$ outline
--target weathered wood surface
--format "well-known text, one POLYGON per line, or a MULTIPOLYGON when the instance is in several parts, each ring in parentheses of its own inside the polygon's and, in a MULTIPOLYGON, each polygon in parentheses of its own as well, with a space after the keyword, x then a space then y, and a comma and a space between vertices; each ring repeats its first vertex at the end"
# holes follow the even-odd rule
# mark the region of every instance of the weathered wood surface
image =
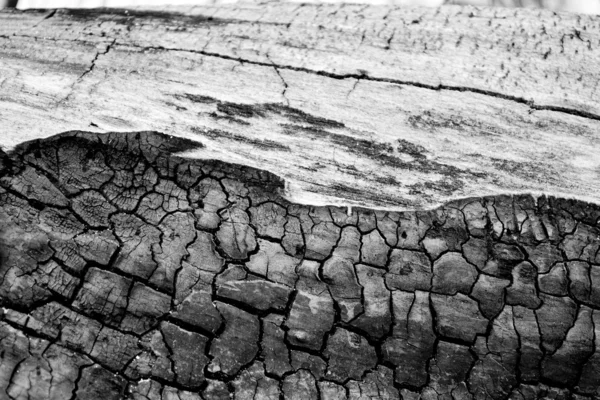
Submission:
POLYGON ((0 321, 0 397, 10 399, 251 399, 502 399, 597 399, 600 395, 600 301, 599 206, 553 198, 497 196, 453 203, 434 211, 397 213, 355 209, 349 216, 344 208, 306 206, 290 203, 279 195, 284 182, 266 172, 216 161, 186 160, 171 154, 195 146, 193 142, 155 133, 69 133, 17 147, 0 165, 0 297, 3 309, 0 321))
POLYGON ((598 18, 528 11, 445 8, 438 10, 268 4, 189 9, 183 14, 114 11, 0 12, 0 190, 0 399, 397 399, 600 399, 600 224, 596 78, 598 18), (551 196, 506 196, 522 192, 539 192, 591 199, 592 203, 551 196), (307 205, 302 202, 369 205, 369 209, 307 205), (458 197, 435 210, 424 210, 458 197))
POLYGON ((600 196, 599 117, 599 18, 532 10, 459 8, 419 9, 332 5, 273 4, 196 7, 176 15, 161 12, 106 11, 0 12, 0 144, 5 147, 70 130, 113 131, 154 130, 202 142, 205 147, 188 155, 239 162, 276 173, 287 181, 289 197, 303 202, 353 204, 409 210, 431 208, 457 198, 506 193, 546 193, 594 201, 600 196))

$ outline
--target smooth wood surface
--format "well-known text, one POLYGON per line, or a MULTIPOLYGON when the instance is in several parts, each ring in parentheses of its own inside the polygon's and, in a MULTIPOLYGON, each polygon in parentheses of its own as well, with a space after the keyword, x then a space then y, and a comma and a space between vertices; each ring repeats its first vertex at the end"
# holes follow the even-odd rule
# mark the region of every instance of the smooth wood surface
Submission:
POLYGON ((480 9, 449 6, 436 9, 343 5, 310 5, 267 3, 153 10, 82 10, 0 11, 0 143, 5 150, 23 142, 71 130, 103 132, 153 130, 202 142, 205 147, 185 154, 190 157, 213 158, 265 169, 285 179, 288 199, 311 204, 361 205, 402 210, 428 209, 457 198, 510 193, 542 193, 597 202, 600 195, 599 119, 599 18, 524 9, 480 9))

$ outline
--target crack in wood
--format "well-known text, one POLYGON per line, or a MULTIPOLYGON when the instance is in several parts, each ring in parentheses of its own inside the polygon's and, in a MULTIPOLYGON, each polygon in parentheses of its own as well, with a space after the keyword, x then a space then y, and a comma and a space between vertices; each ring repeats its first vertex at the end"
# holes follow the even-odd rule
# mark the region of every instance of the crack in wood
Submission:
POLYGON ((165 391, 194 399, 244 397, 354 398, 361 395, 382 398, 411 398, 433 394, 498 399, 518 395, 533 399, 546 393, 592 399, 597 393, 600 364, 596 331, 600 325, 600 230, 600 208, 595 205, 552 197, 504 196, 464 199, 431 211, 397 212, 296 205, 281 198, 282 179, 261 170, 215 161, 189 160, 174 154, 196 143, 152 132, 98 134, 73 132, 24 144, 0 158, 0 280, 2 366, 0 385, 9 398, 53 399, 94 397, 159 399, 165 391), (143 205, 160 194, 161 217, 154 216, 158 208, 143 205), (547 273, 562 265, 568 273, 554 275, 549 285, 547 273), (134 205, 124 208, 117 193, 128 194, 134 205), (146 274, 148 252, 157 265, 146 274), (131 192, 134 182, 146 184, 144 190, 131 192), (105 197, 104 202, 90 201, 92 192, 105 197), (109 221, 106 225, 91 226, 88 221, 109 221))

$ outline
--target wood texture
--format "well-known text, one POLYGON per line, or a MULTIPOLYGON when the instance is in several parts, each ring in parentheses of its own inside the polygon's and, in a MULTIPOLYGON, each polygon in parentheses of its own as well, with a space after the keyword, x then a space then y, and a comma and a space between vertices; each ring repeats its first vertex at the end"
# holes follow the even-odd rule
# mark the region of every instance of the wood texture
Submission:
POLYGON ((9 154, 0 155, 0 398, 38 400, 90 399, 179 400, 319 400, 440 399, 444 400, 557 399, 596 400, 600 394, 600 206, 550 197, 501 196, 464 200, 430 211, 394 212, 309 206, 291 203, 279 196, 284 183, 276 176, 252 168, 214 161, 184 159, 173 154, 199 145, 191 141, 153 132, 100 134, 72 132, 21 145, 9 154))
POLYGON ((288 199, 315 204, 363 205, 404 210, 433 208, 449 200, 482 195, 514 193, 542 193, 597 201, 600 191, 598 66, 600 61, 598 18, 533 10, 459 8, 415 9, 342 5, 306 5, 269 3, 183 9, 149 11, 4 11, 0 13, 0 128, 4 147, 74 129, 100 132, 154 130, 202 142, 206 147, 186 155, 237 162, 271 171, 286 180, 288 199))
POLYGON ((598 125, 594 62, 597 18, 531 12, 445 8, 433 10, 343 6, 307 6, 269 3, 176 11, 41 11, 0 13, 0 252, 0 399, 111 399, 159 400, 293 399, 594 400, 600 397, 600 231, 598 125), (368 207, 313 206, 324 202, 368 207))

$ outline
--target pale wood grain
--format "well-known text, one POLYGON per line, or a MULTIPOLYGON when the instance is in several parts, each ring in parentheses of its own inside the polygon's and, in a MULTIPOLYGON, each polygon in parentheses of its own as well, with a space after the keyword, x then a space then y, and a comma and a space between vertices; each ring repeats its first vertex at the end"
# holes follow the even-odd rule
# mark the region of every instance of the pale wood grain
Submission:
POLYGON ((0 12, 0 145, 9 149, 22 142, 70 130, 107 131, 154 130, 201 141, 206 147, 187 156, 219 159, 266 169, 286 179, 289 195, 296 201, 408 209, 432 208, 453 199, 502 193, 543 193, 597 201, 600 194, 599 119, 600 109, 597 68, 600 64, 598 17, 527 10, 509 10, 450 7, 434 9, 268 3, 211 7, 174 8, 171 15, 160 11, 59 11, 0 12))

